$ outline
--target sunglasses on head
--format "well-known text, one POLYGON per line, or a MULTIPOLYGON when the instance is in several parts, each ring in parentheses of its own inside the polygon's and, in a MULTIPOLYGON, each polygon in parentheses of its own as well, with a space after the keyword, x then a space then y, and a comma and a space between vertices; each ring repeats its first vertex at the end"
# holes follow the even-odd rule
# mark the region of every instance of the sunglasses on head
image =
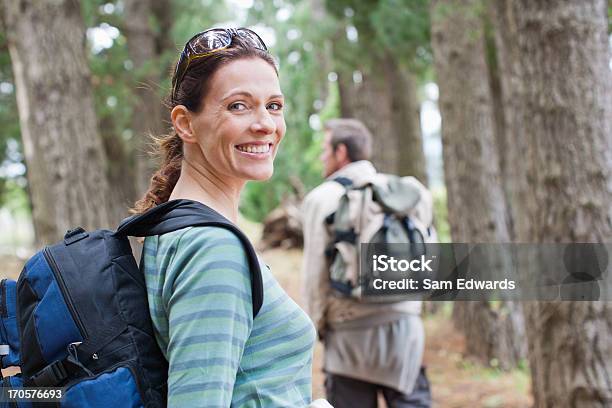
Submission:
POLYGON ((231 29, 219 28, 214 28, 199 33, 193 36, 186 44, 177 63, 174 75, 172 81, 172 98, 175 99, 176 93, 185 74, 191 62, 196 59, 205 57, 230 46, 234 36, 240 37, 248 46, 267 51, 267 47, 261 38, 253 31, 246 28, 231 29))

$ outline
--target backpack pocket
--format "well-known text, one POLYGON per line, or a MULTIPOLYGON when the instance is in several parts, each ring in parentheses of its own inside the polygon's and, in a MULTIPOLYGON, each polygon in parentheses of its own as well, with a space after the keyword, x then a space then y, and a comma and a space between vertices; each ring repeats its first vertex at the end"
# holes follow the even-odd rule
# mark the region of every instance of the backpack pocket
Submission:
POLYGON ((12 366, 17 366, 20 364, 19 343, 19 334, 16 319, 16 282, 12 280, 4 279, 0 282, 0 351, 1 367, 6 368, 12 366))
POLYGON ((31 376, 50 364, 67 357, 68 353, 66 346, 71 343, 82 342, 86 336, 83 324, 80 320, 63 280, 60 272, 53 258, 46 248, 38 253, 27 262, 17 284, 17 294, 19 314, 19 320, 18 324, 22 342, 21 347, 28 351, 28 358, 22 362, 22 371, 25 376, 31 376))
POLYGON ((127 408, 144 408, 144 406, 134 367, 130 363, 125 363, 93 376, 79 379, 78 382, 68 385, 61 403, 62 408, 76 408, 85 407, 96 408, 100 407, 127 408))

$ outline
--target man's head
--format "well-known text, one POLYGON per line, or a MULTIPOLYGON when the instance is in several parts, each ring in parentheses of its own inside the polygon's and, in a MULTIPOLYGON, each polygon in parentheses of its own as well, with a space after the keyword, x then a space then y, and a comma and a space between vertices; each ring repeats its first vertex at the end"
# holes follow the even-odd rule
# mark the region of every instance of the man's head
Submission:
POLYGON ((355 119, 333 119, 325 123, 325 135, 323 143, 323 151, 320 158, 324 165, 324 176, 327 177, 348 164, 355 161, 364 160, 369 160, 371 153, 372 137, 370 132, 363 123, 355 119))

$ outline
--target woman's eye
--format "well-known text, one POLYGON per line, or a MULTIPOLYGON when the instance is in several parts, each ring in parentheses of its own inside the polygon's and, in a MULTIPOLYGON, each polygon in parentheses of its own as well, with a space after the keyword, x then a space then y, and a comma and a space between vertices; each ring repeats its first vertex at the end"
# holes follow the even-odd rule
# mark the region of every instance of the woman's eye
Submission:
POLYGON ((229 110, 240 111, 246 110, 246 108, 247 108, 245 104, 240 102, 235 102, 229 105, 229 110))
POLYGON ((278 111, 282 110, 283 106, 283 105, 277 102, 273 102, 268 105, 268 109, 272 109, 273 110, 278 111))

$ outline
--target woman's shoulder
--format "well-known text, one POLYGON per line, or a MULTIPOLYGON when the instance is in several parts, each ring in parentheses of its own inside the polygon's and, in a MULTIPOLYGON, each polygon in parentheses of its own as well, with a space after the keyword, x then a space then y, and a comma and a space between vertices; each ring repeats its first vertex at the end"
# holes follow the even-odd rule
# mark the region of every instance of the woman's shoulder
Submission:
POLYGON ((164 234, 159 236, 160 242, 180 242, 184 243, 190 241, 196 240, 200 242, 211 240, 228 240, 240 244, 239 238, 231 231, 226 228, 215 226, 194 226, 192 227, 188 227, 164 234))
POLYGON ((145 251, 154 255, 160 268, 167 271, 177 269, 182 270, 186 268, 192 270, 199 269, 203 266, 210 268, 211 266, 230 268, 248 273, 248 261, 247 254, 238 236, 228 229, 214 226, 199 226, 197 227, 189 227, 154 237, 148 238, 145 242, 145 251))
POLYGON ((198 226, 196 227, 188 227, 172 232, 161 235, 159 237, 158 245, 160 249, 168 248, 172 249, 176 252, 187 252, 191 253, 196 252, 202 253, 215 247, 215 252, 224 248, 229 249, 234 248, 235 250, 244 252, 243 246, 238 236, 226 228, 214 226, 198 226))

